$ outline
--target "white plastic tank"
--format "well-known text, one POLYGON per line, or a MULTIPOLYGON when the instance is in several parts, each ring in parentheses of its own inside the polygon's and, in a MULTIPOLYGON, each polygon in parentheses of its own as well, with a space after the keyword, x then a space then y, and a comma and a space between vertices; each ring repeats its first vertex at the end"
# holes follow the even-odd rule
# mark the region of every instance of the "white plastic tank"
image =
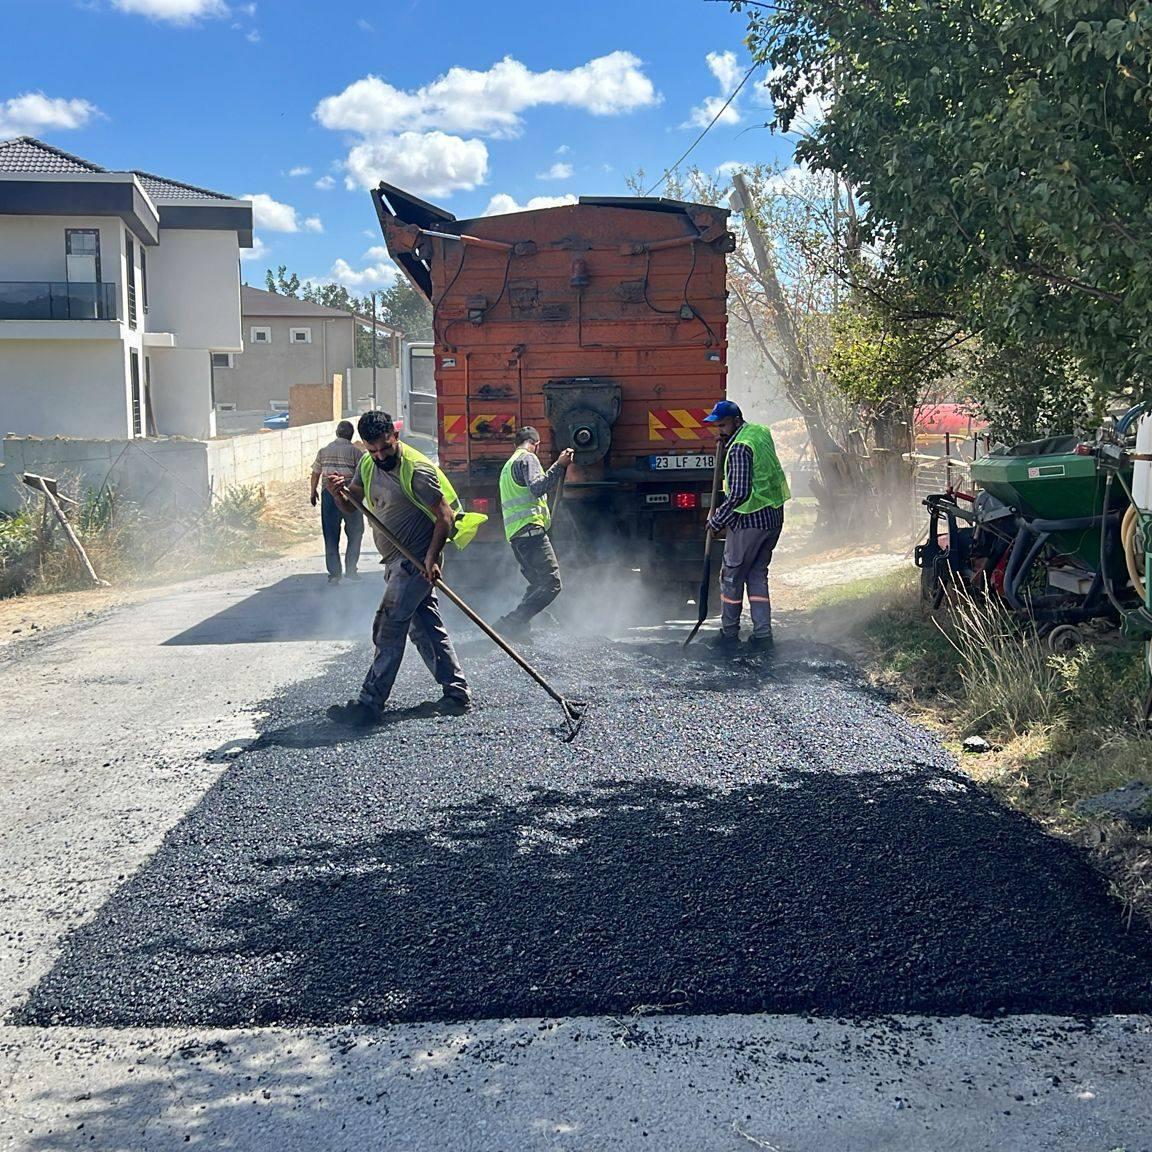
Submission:
POLYGON ((1133 484, 1132 493, 1134 502, 1142 511, 1152 511, 1152 460, 1147 459, 1152 453, 1152 413, 1141 416, 1137 425, 1136 454, 1145 458, 1135 461, 1133 469, 1133 484))

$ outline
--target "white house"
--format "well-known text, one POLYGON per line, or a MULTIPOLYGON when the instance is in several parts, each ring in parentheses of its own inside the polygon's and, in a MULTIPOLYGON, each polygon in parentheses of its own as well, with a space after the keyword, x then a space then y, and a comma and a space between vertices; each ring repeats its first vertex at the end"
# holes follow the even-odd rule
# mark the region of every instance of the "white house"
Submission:
POLYGON ((252 244, 252 203, 139 171, 111 172, 27 136, 0 142, 0 434, 119 439, 143 435, 214 436, 213 355, 242 351, 239 254, 252 244))

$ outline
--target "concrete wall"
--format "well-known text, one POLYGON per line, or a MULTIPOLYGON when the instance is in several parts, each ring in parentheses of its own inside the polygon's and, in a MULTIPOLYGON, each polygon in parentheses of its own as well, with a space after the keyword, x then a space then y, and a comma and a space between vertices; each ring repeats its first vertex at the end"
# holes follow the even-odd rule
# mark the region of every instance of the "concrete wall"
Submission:
POLYGON ((335 424, 325 423, 212 441, 171 438, 101 439, 84 440, 63 438, 5 437, 2 443, 3 459, 0 468, 0 510, 15 511, 21 508, 26 490, 20 479, 25 471, 59 479, 68 495, 109 485, 124 499, 155 510, 168 506, 201 507, 207 504, 210 492, 217 497, 234 485, 306 481, 319 448, 333 440, 335 424))
POLYGON ((272 432, 213 440, 206 445, 209 475, 216 495, 235 485, 304 480, 309 476, 317 451, 335 437, 335 423, 321 423, 272 432))
POLYGON ((206 505, 209 487, 205 443, 191 440, 26 438, 7 437, 2 441, 3 467, 0 471, 0 510, 13 511, 20 509, 27 488, 21 482, 22 473, 30 472, 58 479, 65 494, 77 497, 87 489, 100 489, 108 484, 126 500, 157 510, 168 506, 199 507, 206 505))
POLYGON ((270 411, 269 401, 289 401, 291 386, 330 379, 336 373, 346 374, 355 361, 355 325, 351 317, 325 320, 321 317, 286 317, 265 318, 247 315, 243 319, 244 351, 234 356, 232 369, 218 367, 215 372, 217 402, 235 403, 239 411, 270 411), (271 328, 271 343, 254 344, 251 331, 253 327, 271 328), (295 328, 311 329, 311 343, 291 343, 290 332, 295 328))
POLYGON ((65 231, 74 228, 98 229, 100 233, 101 263, 101 281, 107 283, 122 283, 121 272, 123 246, 123 223, 116 217, 82 217, 0 216, 0 281, 67 281, 65 231))
POLYGON ((159 245, 148 250, 149 310, 147 325, 149 331, 175 333, 178 348, 239 352, 242 347, 239 296, 239 250, 237 233, 225 231, 161 229, 159 245))
MULTIPOLYGON (((346 410, 352 412, 366 411, 371 407, 372 385, 372 367, 352 369, 350 377, 346 376, 346 410)), ((379 408, 394 416, 399 415, 401 411, 399 373, 396 369, 379 367, 376 371, 377 377, 377 403, 379 408)))
POLYGON ((178 348, 148 348, 147 354, 151 364, 151 392, 157 432, 161 435, 208 439, 215 435, 215 416, 212 404, 212 372, 210 354, 207 350, 178 348))
POLYGON ((122 438, 129 434, 130 414, 128 409, 130 386, 126 378, 126 346, 120 339, 48 341, 0 339, 0 434, 32 435, 57 434, 73 436, 122 438))

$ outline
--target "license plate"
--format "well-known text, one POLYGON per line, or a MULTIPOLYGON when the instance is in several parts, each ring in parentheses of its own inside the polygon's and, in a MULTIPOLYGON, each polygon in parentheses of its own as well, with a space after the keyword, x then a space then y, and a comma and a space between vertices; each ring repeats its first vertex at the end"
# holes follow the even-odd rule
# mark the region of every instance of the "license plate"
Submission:
POLYGON ((650 457, 650 467, 654 470, 692 470, 703 469, 712 470, 715 466, 715 454, 696 454, 694 455, 654 455, 650 457))

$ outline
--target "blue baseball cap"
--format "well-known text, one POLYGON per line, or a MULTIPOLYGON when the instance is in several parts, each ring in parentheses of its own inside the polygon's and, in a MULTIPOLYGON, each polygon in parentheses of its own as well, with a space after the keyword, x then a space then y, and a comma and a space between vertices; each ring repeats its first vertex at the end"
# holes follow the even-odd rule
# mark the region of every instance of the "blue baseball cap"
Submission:
POLYGON ((704 422, 710 423, 727 418, 742 419, 742 412, 737 404, 729 400, 720 400, 714 407, 708 415, 704 418, 704 422))

